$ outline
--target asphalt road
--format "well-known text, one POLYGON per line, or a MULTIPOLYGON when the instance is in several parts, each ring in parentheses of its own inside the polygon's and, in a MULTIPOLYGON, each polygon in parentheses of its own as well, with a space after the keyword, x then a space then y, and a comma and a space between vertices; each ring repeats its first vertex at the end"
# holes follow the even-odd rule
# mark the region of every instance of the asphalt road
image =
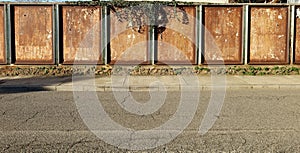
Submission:
MULTIPOLYGON (((201 91, 200 94, 199 104, 191 122, 186 129, 170 142, 162 145, 157 141, 158 146, 154 148, 141 151, 131 151, 127 149, 122 149, 115 145, 104 141, 91 132, 85 122, 81 117, 74 99, 79 98, 71 92, 58 92, 48 91, 26 92, 0 94, 0 152, 300 152, 300 90, 252 89, 248 90, 242 89, 240 90, 227 90, 221 112, 213 126, 208 132, 203 135, 199 134, 198 130, 208 106, 211 95, 211 91, 201 91)), ((151 114, 147 115, 138 115, 124 110, 116 101, 115 97, 122 95, 121 93, 103 92, 97 93, 100 102, 110 118, 123 127, 139 130, 147 130, 158 127, 169 120, 179 107, 180 92, 168 92, 163 104, 158 110, 151 114)), ((133 92, 131 93, 135 100, 141 103, 146 103, 151 97, 148 92, 133 92)), ((179 115, 184 121, 189 113, 189 109, 186 109, 179 115)), ((192 98, 196 93, 190 93, 192 98)), ((126 101, 127 95, 124 99, 121 103, 126 101)), ((174 122, 174 131, 177 127, 174 122)), ((85 93, 81 95, 89 95, 89 93, 85 93)), ((86 101, 91 100, 87 98, 86 101)))

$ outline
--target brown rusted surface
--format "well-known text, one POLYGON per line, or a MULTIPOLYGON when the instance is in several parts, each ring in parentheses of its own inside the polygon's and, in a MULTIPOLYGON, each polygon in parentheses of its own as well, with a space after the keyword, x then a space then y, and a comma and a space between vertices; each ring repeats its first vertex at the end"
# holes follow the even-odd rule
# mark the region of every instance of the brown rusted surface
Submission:
POLYGON ((6 60, 5 48, 4 33, 4 9, 3 5, 0 5, 0 64, 5 64, 6 60))
POLYGON ((86 64, 90 63, 91 64, 102 63, 101 51, 100 47, 101 43, 101 35, 100 31, 101 27, 101 11, 100 7, 90 6, 91 7, 83 6, 62 6, 63 28, 63 64, 74 64, 72 63, 80 64, 86 64))
MULTIPOLYGON (((127 64, 132 64, 133 63, 138 64, 149 63, 148 56, 148 28, 147 26, 143 26, 139 28, 135 27, 131 27, 129 26, 130 24, 129 20, 124 19, 120 20, 117 16, 115 11, 111 11, 110 14, 110 56, 111 64, 120 64, 118 63, 127 64)), ((119 8, 116 11, 120 14, 126 14, 125 9, 119 8)), ((144 15, 143 18, 147 18, 144 15)))
POLYGON ((175 12, 174 7, 164 7, 164 11, 166 11, 161 14, 167 14, 167 20, 165 20, 165 27, 161 26, 158 30, 158 44, 157 48, 158 50, 157 55, 158 59, 158 63, 173 64, 178 64, 182 63, 187 64, 196 64, 195 55, 196 48, 195 43, 196 45, 195 38, 196 7, 189 7, 185 6, 183 7, 178 7, 175 12))
POLYGON ((287 44, 288 30, 288 7, 251 7, 250 10, 251 15, 250 30, 250 46, 249 50, 250 54, 250 64, 285 64, 289 62, 287 58, 288 54, 287 44))
POLYGON ((204 9, 204 23, 205 29, 204 33, 205 38, 204 63, 209 64, 219 63, 230 64, 241 64, 242 62, 241 51, 242 53, 242 7, 232 7, 234 6, 219 7, 205 6, 204 9))
POLYGON ((295 56, 295 61, 293 61, 297 64, 300 64, 300 7, 297 7, 296 10, 295 28, 295 53, 294 58, 295 56))
POLYGON ((14 19, 15 27, 15 42, 16 60, 16 64, 54 64, 53 56, 53 52, 52 47, 53 40, 52 19, 53 21, 52 12, 52 6, 14 6, 14 11, 15 21, 14 19))

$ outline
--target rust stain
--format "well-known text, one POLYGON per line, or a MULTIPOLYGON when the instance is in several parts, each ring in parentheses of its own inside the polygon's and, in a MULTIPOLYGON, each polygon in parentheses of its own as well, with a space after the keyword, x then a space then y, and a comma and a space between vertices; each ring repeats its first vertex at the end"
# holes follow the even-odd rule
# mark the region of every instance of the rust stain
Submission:
POLYGON ((204 12, 205 40, 204 63, 208 64, 212 64, 222 62, 225 64, 241 64, 242 62, 241 54, 242 50, 242 7, 235 7, 231 6, 225 7, 217 7, 207 6, 203 8, 205 13, 204 12))
POLYGON ((287 63, 287 55, 288 49, 287 51, 288 21, 288 7, 251 7, 251 12, 250 35, 250 64, 283 64, 287 63))
POLYGON ((164 12, 168 15, 167 20, 165 27, 162 26, 161 29, 158 29, 158 50, 157 54, 158 58, 158 63, 173 64, 178 64, 182 63, 187 64, 196 64, 195 55, 196 48, 195 45, 195 26, 196 8, 187 6, 181 7, 176 8, 176 10, 171 6, 169 7, 164 7, 164 12))
POLYGON ((296 29, 295 34, 295 62, 296 64, 300 64, 300 7, 297 7, 296 10, 295 28, 296 29))
POLYGON ((4 33, 4 9, 3 5, 0 5, 0 64, 5 64, 6 60, 5 48, 4 33))
MULTIPOLYGON (((129 25, 128 21, 122 21, 118 20, 117 13, 111 10, 110 15, 110 56, 111 64, 120 63, 137 63, 135 64, 149 63, 148 56, 148 28, 147 26, 143 26, 139 29, 130 27, 128 27, 129 25)), ((127 9, 119 8, 116 11, 121 14, 127 9)), ((146 18, 145 16, 142 18, 146 18)))
POLYGON ((53 54, 52 45, 53 41, 52 24, 53 17, 52 16, 52 6, 14 6, 15 24, 15 38, 16 60, 16 64, 53 64, 53 54))
POLYGON ((62 6, 63 24, 63 63, 68 64, 77 63, 83 64, 92 63, 90 64, 102 63, 101 51, 100 47, 101 43, 100 37, 101 39, 101 11, 100 7, 90 6, 62 6))

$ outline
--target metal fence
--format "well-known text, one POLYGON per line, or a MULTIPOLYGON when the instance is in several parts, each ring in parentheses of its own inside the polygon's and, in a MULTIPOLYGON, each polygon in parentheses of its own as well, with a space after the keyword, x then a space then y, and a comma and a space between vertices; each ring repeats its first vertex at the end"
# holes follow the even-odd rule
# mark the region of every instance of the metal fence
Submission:
POLYGON ((10 64, 73 64, 75 60, 77 64, 89 64, 93 63, 102 64, 126 63, 147 64, 181 64, 187 61, 193 64, 218 64, 222 63, 229 64, 300 64, 300 18, 300 6, 285 4, 213 4, 202 4, 191 6, 165 7, 165 11, 175 11, 179 13, 183 10, 187 15, 191 17, 187 23, 181 25, 183 19, 169 18, 163 30, 151 30, 150 26, 143 26, 136 30, 128 27, 128 23, 119 21, 117 14, 106 7, 94 6, 77 6, 61 3, 57 4, 49 3, 28 4, 4 3, 0 6, 0 63, 5 65, 10 64), (173 29, 180 28, 181 33, 173 29), (165 45, 171 45, 172 49, 165 45), (216 46, 220 49, 216 52, 216 46))

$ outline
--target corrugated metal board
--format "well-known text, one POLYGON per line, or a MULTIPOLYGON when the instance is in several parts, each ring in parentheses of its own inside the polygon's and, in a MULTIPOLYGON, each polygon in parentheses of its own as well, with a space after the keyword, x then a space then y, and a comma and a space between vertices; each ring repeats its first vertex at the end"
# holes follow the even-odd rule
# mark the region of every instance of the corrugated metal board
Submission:
MULTIPOLYGON (((125 10, 129 8, 121 9, 123 8, 119 8, 115 11, 117 12, 111 11, 110 14, 110 63, 112 64, 116 63, 129 64, 135 63, 136 64, 149 63, 148 56, 148 28, 147 26, 143 26, 140 28, 135 28, 129 27, 130 23, 130 19, 121 20, 118 18, 117 13, 121 14, 122 15, 126 15, 127 12, 125 10)), ((147 20, 146 16, 141 17, 147 20)))
POLYGON ((14 6, 14 11, 15 21, 14 19, 15 27, 15 44, 16 60, 16 64, 54 64, 52 46, 53 40, 52 19, 53 21, 52 12, 52 6, 14 6))
POLYGON ((182 7, 177 7, 176 10, 172 7, 164 7, 164 12, 161 13, 167 15, 167 17, 164 24, 167 25, 158 29, 158 47, 157 45, 158 50, 157 54, 158 58, 158 63, 177 64, 183 63, 190 64, 188 63, 195 64, 196 60, 195 59, 195 53, 196 49, 195 44, 196 44, 195 39, 195 35, 196 13, 196 7, 191 7, 186 6, 182 7))
POLYGON ((249 64, 284 64, 288 63, 288 46, 287 48, 288 40, 287 42, 288 36, 288 7, 251 7, 250 10, 251 17, 250 26, 250 49, 249 47, 250 55, 250 60, 249 64))
POLYGON ((295 28, 295 53, 294 58, 295 56, 295 61, 293 61, 297 64, 300 64, 300 7, 297 7, 296 10, 295 28))
POLYGON ((102 63, 101 51, 100 47, 101 43, 101 11, 100 7, 90 6, 89 7, 85 6, 62 6, 63 28, 63 64, 72 64, 76 60, 76 64, 85 64, 92 63, 90 64, 102 63))
POLYGON ((242 50, 242 12, 243 8, 239 6, 238 7, 230 6, 225 6, 227 7, 222 6, 218 7, 219 6, 204 6, 204 19, 203 23, 205 26, 205 38, 204 63, 209 64, 219 63, 230 64, 242 64, 242 54, 241 56, 242 50))
POLYGON ((4 35, 5 37, 4 30, 4 25, 5 27, 4 18, 4 9, 3 5, 0 5, 0 64, 4 64, 6 63, 5 42, 4 35))

